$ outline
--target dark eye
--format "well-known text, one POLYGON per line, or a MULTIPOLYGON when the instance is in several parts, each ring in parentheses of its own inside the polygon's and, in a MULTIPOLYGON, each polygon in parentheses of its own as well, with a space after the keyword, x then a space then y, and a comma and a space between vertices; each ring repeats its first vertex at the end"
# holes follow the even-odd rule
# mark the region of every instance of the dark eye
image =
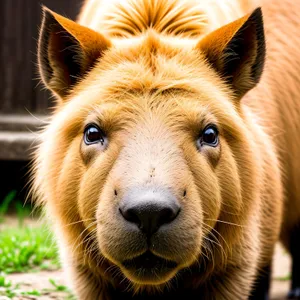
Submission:
POLYGON ((200 138, 200 141, 201 145, 206 145, 210 146, 215 147, 218 145, 219 141, 218 136, 218 132, 217 128, 213 125, 209 125, 204 129, 200 138))
POLYGON ((96 125, 92 124, 86 127, 84 131, 84 141, 86 145, 89 145, 99 143, 104 144, 104 135, 103 133, 96 125))

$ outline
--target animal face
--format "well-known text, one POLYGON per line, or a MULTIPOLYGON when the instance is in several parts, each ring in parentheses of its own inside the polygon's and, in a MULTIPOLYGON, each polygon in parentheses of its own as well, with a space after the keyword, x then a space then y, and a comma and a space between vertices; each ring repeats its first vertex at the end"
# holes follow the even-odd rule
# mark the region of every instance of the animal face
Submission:
POLYGON ((224 250, 223 241, 214 235, 214 231, 222 232, 224 240, 230 235, 232 240, 236 234, 230 229, 220 226, 219 220, 237 222, 241 212, 245 215, 253 193, 255 163, 249 131, 238 101, 259 80, 263 58, 263 45, 257 37, 261 24, 260 10, 211 34, 200 41, 163 36, 151 31, 129 40, 109 40, 103 36, 46 10, 40 43, 40 55, 41 73, 46 84, 57 95, 58 105, 50 123, 42 136, 42 143, 38 151, 36 185, 51 213, 64 228, 62 234, 66 236, 67 246, 82 259, 82 264, 88 264, 108 277, 113 277, 113 273, 107 270, 107 265, 117 267, 123 276, 137 286, 160 285, 169 281, 181 270, 224 250), (231 55, 230 63, 226 60, 231 55))

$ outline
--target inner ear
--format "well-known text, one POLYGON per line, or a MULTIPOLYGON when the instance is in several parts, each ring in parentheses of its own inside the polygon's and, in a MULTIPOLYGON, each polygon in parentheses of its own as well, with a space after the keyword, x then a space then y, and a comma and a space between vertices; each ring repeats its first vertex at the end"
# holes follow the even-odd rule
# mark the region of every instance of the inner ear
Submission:
POLYGON ((48 78, 50 86, 61 86, 61 93, 64 94, 63 89, 75 85, 78 80, 80 79, 80 75, 84 73, 85 71, 82 64, 84 60, 84 54, 82 49, 78 41, 70 34, 66 31, 57 23, 55 31, 51 31, 48 42, 48 63, 51 70, 50 78, 48 78))
POLYGON ((265 58, 265 44, 262 12, 259 7, 253 13, 226 25, 209 34, 200 41, 197 46, 205 56, 209 64, 218 72, 221 77, 233 90, 237 98, 241 98, 244 94, 255 86, 259 81, 262 74, 265 58))
POLYGON ((49 10, 44 7, 44 16, 41 29, 39 43, 38 55, 40 71, 41 76, 46 86, 63 99, 68 95, 71 90, 86 73, 92 68, 103 53, 112 43, 99 33, 78 24, 49 10))
POLYGON ((264 63, 265 55, 264 32, 262 24, 255 24, 253 29, 253 24, 251 18, 249 19, 238 31, 226 46, 223 53, 223 59, 224 63, 222 72, 228 82, 235 87, 241 86, 242 82, 235 82, 235 80, 241 80, 239 72, 243 72, 249 78, 241 78, 245 81, 251 81, 256 84, 260 79, 262 72, 264 63))

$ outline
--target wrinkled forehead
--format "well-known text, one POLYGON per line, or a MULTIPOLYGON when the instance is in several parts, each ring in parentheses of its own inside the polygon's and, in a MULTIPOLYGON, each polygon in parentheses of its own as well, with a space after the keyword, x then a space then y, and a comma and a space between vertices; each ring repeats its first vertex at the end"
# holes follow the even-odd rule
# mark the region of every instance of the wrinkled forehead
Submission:
POLYGON ((152 126, 165 125, 169 127, 175 128, 187 126, 192 126, 199 127, 201 123, 210 121, 214 123, 218 123, 216 118, 207 105, 204 105, 197 101, 197 94, 178 89, 170 89, 163 92, 155 91, 142 93, 126 94, 120 99, 112 99, 99 102, 95 102, 96 104, 89 107, 86 115, 85 124, 96 122, 106 127, 109 127, 108 131, 115 129, 119 129, 132 127, 149 125, 152 126))

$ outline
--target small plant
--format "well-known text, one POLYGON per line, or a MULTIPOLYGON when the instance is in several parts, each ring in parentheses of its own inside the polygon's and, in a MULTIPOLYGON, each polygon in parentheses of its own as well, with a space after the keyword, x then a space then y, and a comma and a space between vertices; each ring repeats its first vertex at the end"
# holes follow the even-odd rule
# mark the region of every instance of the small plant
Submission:
MULTIPOLYGON (((9 288, 5 290, 5 294, 4 292, 3 295, 11 299, 15 297, 17 294, 15 290, 10 288, 9 288)), ((1 296, 1 292, 0 294, 1 296)))
POLYGON ((4 199, 1 205, 0 206, 0 222, 1 224, 4 220, 4 216, 7 212, 11 203, 15 198, 17 193, 14 189, 13 191, 9 192, 4 199))
POLYGON ((36 296, 41 296, 42 294, 42 293, 34 289, 34 290, 31 291, 21 292, 21 295, 36 296))
POLYGON ((0 274, 0 287, 2 287, 6 288, 11 287, 12 283, 11 285, 11 281, 7 280, 4 274, 0 274))
POLYGON ((6 277, 5 275, 6 274, 0 273, 0 298, 1 300, 1 296, 5 296, 9 298, 13 298, 16 294, 14 291, 14 287, 13 289, 12 284, 6 277))
POLYGON ((49 282, 54 286, 56 291, 69 291, 68 287, 64 285, 57 284, 55 280, 53 279, 49 279, 49 282))
POLYGON ((15 206, 16 211, 19 224, 20 227, 22 227, 24 223, 24 219, 29 216, 31 212, 28 206, 23 205, 21 201, 16 201, 15 206))
POLYGON ((76 298, 72 293, 67 286, 59 284, 53 279, 50 278, 49 281, 54 288, 52 289, 43 289, 44 292, 60 292, 65 294, 64 300, 76 300, 76 298))

